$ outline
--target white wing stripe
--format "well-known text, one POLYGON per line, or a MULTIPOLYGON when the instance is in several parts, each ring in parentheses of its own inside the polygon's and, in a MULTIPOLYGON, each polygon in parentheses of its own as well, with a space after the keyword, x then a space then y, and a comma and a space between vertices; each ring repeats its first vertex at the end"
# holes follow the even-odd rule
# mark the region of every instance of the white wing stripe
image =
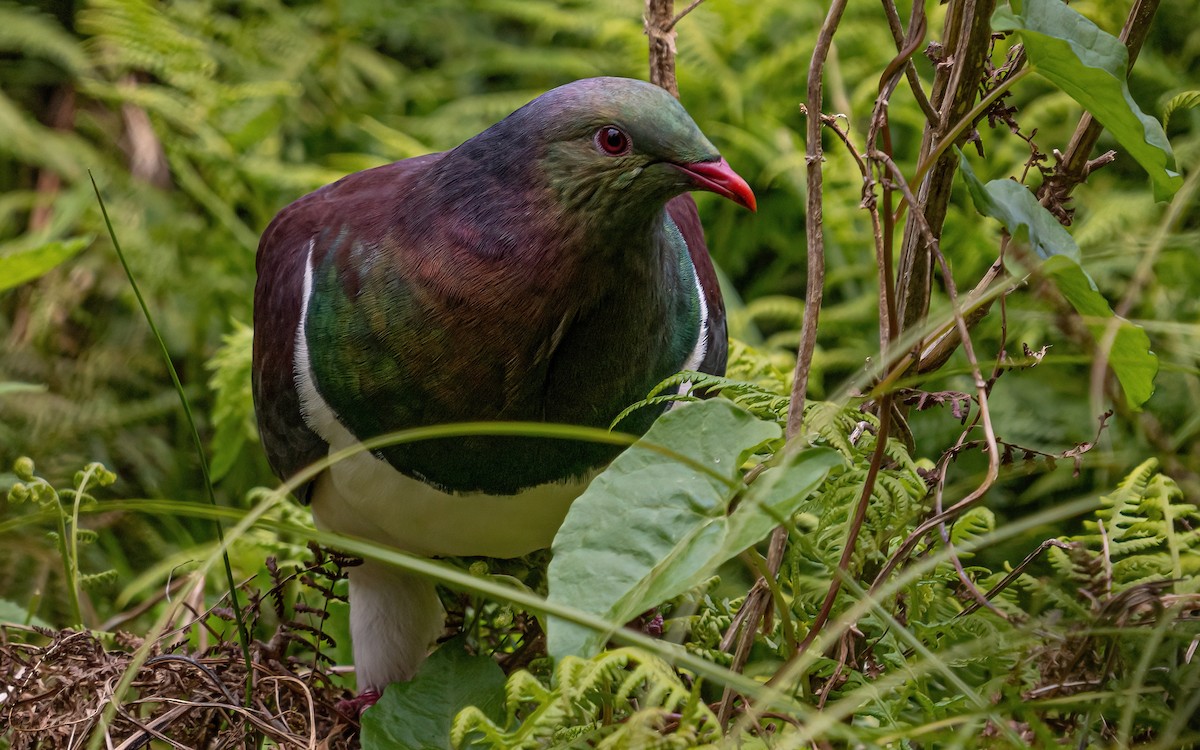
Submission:
POLYGON ((343 437, 346 432, 329 405, 320 394, 316 386, 308 349, 306 333, 307 312, 312 291, 312 256, 316 240, 310 240, 307 248, 300 320, 296 334, 294 363, 294 380, 300 399, 301 414, 309 427, 328 443, 333 444, 335 439, 343 437))
MULTIPOLYGON (((692 269, 700 308, 698 338, 694 349, 681 368, 683 370, 697 370, 704 359, 707 352, 709 331, 707 303, 703 287, 698 276, 698 272, 693 264, 692 269)), ((687 395, 693 384, 689 381, 682 384, 677 392, 681 395, 687 395)))

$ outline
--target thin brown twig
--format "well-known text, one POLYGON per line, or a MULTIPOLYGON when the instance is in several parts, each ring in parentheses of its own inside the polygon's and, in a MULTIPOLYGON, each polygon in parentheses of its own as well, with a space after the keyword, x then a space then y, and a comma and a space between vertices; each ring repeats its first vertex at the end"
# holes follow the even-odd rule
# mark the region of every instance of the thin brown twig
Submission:
MULTIPOLYGON (((984 605, 1003 620, 1010 620, 1009 616, 991 603, 991 598, 998 593, 1001 587, 994 588, 986 594, 980 592, 974 582, 969 578, 955 549, 948 524, 943 521, 938 528, 960 581, 964 583, 976 601, 971 605, 973 610, 984 605)), ((1001 312, 1000 339, 998 344, 996 360, 991 375, 987 381, 985 391, 989 396, 1003 371, 1008 330, 1007 323, 1006 294, 999 297, 1001 312)), ((942 501, 949 461, 940 468, 935 496, 935 513, 941 514, 943 508, 942 501)), ((1005 233, 1001 241, 998 259, 994 262, 985 278, 990 274, 1003 272, 1004 260, 1010 237, 1005 233)), ((962 432, 959 439, 960 444, 978 423, 981 412, 977 412, 971 426, 962 432)), ((987 305, 982 310, 981 318, 991 306, 987 305)))
MULTIPOLYGON (((930 101, 917 75, 915 66, 909 57, 905 60, 904 71, 915 99, 925 115, 928 123, 935 124, 939 121, 939 114, 930 101)), ((898 10, 892 0, 882 0, 882 5, 898 51, 903 49, 906 36, 900 20, 898 10)), ((923 22, 925 18, 925 1, 914 3, 912 11, 914 18, 919 12, 923 22)), ((910 19, 910 29, 913 24, 910 19)))
MULTIPOLYGON (((944 521, 938 527, 939 533, 959 580, 975 600, 973 607, 985 606, 1003 620, 1009 620, 1009 616, 991 603, 991 593, 985 595, 968 575, 955 548, 948 523, 944 521)), ((955 446, 945 453, 939 463, 934 495, 934 513, 939 516, 944 509, 943 502, 945 484, 950 464, 959 450, 964 447, 968 437, 978 426, 984 411, 978 410, 969 424, 960 434, 955 446)), ((1002 313, 1001 336, 996 360, 990 377, 986 380, 983 392, 988 398, 1003 369, 1004 349, 1007 333, 1007 322, 1004 306, 1005 295, 1000 297, 1002 313)), ((977 286, 976 291, 984 284, 990 284, 989 276, 994 272, 1003 272, 1003 260, 1010 237, 1005 233, 1001 241, 999 256, 977 286)), ((990 308, 990 303, 972 310, 969 316, 964 313, 968 328, 983 317, 990 308)), ((956 326, 947 331, 947 335, 938 340, 943 342, 953 335, 956 348, 961 339, 960 329, 956 326)), ((924 359, 924 352, 921 360, 917 364, 918 372, 924 359)))
POLYGON ((811 647, 829 619, 844 579, 849 570, 860 531, 865 523, 866 513, 873 490, 886 453, 887 436, 890 431, 892 415, 893 393, 884 393, 880 401, 879 424, 875 447, 855 512, 850 524, 837 569, 816 617, 810 625, 808 634, 788 660, 766 683, 770 686, 778 686, 789 678, 795 667, 811 647))
MULTIPOLYGON (((973 327, 988 314, 994 299, 986 294, 998 279, 1005 279, 1008 275, 1001 260, 996 260, 967 296, 964 314, 969 328, 973 327)), ((941 367, 959 346, 960 340, 957 327, 951 325, 938 332, 921 352, 914 369, 919 373, 931 372, 941 367)), ((1006 235, 1001 244, 1001 255, 1010 238, 1006 235)))
MULTIPOLYGON (((1067 549, 1069 545, 1055 538, 1051 538, 1044 541, 1030 553, 1006 576, 984 595, 988 602, 1005 589, 1014 581, 1042 554, 1051 547, 1058 547, 1062 549, 1067 549)), ((968 616, 978 610, 982 605, 975 601, 959 612, 956 618, 962 618, 968 616)))
MULTIPOLYGON (((806 136, 806 226, 808 273, 804 314, 787 422, 786 437, 790 443, 801 433, 809 370, 815 348, 818 321, 824 286, 824 247, 822 191, 822 138, 823 68, 848 0, 833 0, 817 37, 808 72, 806 136)), ((743 606, 750 608, 741 636, 738 652, 748 656, 749 646, 770 602, 770 592, 756 586, 757 596, 747 598, 743 606)), ((773 577, 777 575, 783 558, 788 532, 786 527, 780 526, 772 533, 768 553, 768 573, 773 577)), ((728 722, 734 698, 733 690, 725 689, 717 716, 723 726, 728 722)), ((730 667, 739 672, 746 662, 744 658, 730 667)))
POLYGON ((672 30, 676 24, 705 1, 703 0, 693 0, 689 5, 673 17, 670 21, 664 28, 663 31, 668 32, 672 30))
MULTIPOLYGON (((841 140, 858 167, 863 179, 860 207, 865 209, 870 217, 881 292, 879 302, 881 352, 884 360, 888 359, 888 344, 897 335, 894 302, 894 279, 891 268, 891 256, 890 227, 885 229, 882 225, 874 190, 875 182, 868 164, 850 140, 849 133, 838 126, 837 117, 821 114, 822 119, 826 127, 841 140)), ((884 217, 885 222, 890 210, 885 208, 884 217)))
POLYGON ((828 700, 829 695, 847 666, 851 649, 850 639, 856 634, 862 635, 856 629, 850 628, 843 632, 839 641, 837 652, 837 660, 835 668, 820 690, 817 703, 818 710, 824 709, 828 700))
MULTIPOLYGON (((959 302, 956 285, 932 228, 925 222, 923 211, 913 211, 911 215, 924 236, 924 240, 940 267, 965 356, 968 361, 976 390, 979 413, 977 418, 982 422, 988 457, 988 468, 984 480, 968 495, 950 508, 937 513, 914 530, 889 559, 869 590, 874 593, 907 556, 923 536, 946 521, 956 517, 981 499, 996 481, 999 471, 999 454, 988 405, 988 385, 984 379, 971 341, 969 329, 959 302)), ((905 192, 907 199, 916 207, 916 202, 898 167, 883 154, 870 154, 886 164, 897 178, 897 187, 905 192)), ((965 582, 974 595, 983 596, 969 579, 965 582)))
MULTIPOLYGON (((889 64, 880 78, 879 88, 867 136, 866 151, 870 153, 878 149, 878 140, 882 135, 884 152, 890 155, 893 151, 888 116, 890 99, 899 83, 902 71, 913 71, 909 83, 919 88, 910 60, 925 38, 926 24, 923 1, 913 5, 907 36, 897 37, 898 54, 889 64)), ((874 205, 872 205, 872 217, 876 232, 877 269, 879 277, 880 343, 881 356, 886 362, 890 357, 890 345, 900 334, 896 303, 895 275, 893 265, 894 223, 892 210, 893 198, 889 181, 882 182, 883 220, 881 229, 874 205)), ((873 198, 875 182, 872 169, 865 174, 864 197, 869 189, 873 198)), ((895 20, 899 31, 898 15, 895 20)))
POLYGON ((823 202, 823 157, 822 138, 823 68, 832 44, 832 39, 846 5, 846 0, 834 0, 820 31, 809 66, 806 112, 806 212, 807 276, 804 313, 787 422, 786 437, 789 442, 801 432, 809 371, 815 346, 821 304, 823 299, 825 270, 824 263, 823 202))
POLYGON ((908 35, 898 41, 899 48, 898 53, 885 68, 880 77, 879 92, 877 97, 868 140, 868 150, 874 150, 877 132, 888 123, 886 115, 892 94, 899 85, 901 76, 911 65, 911 58, 923 43, 927 28, 927 21, 923 11, 923 4, 918 2, 913 5, 913 16, 910 22, 908 35))
MULTIPOLYGON (((944 521, 938 525, 939 534, 960 582, 975 600, 974 606, 985 606, 1002 619, 1009 620, 1008 615, 997 608, 969 577, 955 548, 948 524, 944 521)), ((934 515, 941 515, 944 509, 943 505, 944 489, 950 465, 954 451, 948 451, 939 462, 936 485, 934 492, 934 515)), ((960 445, 969 433, 971 427, 961 433, 959 439, 960 445)))
MULTIPOLYGON (((1079 121, 1065 153, 1059 160, 1054 173, 1044 181, 1037 194, 1040 201, 1045 205, 1052 203, 1062 204, 1068 200, 1074 188, 1085 180, 1090 170, 1088 160, 1103 130, 1103 126, 1097 122, 1090 113, 1084 112, 1079 121)), ((1128 70, 1132 69, 1147 36, 1161 0, 1137 0, 1130 10, 1119 37, 1125 44, 1128 55, 1128 70)))

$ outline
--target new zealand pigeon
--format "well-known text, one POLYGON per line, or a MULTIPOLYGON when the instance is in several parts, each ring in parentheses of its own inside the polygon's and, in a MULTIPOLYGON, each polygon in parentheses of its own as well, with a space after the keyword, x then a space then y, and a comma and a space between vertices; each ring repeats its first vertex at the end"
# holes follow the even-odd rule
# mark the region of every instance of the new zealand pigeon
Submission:
MULTIPOLYGON (((724 307, 690 190, 709 190, 754 210, 755 197, 674 98, 656 86, 624 78, 593 78, 568 84, 544 94, 457 148, 355 173, 297 200, 275 216, 260 241, 254 318, 253 391, 262 440, 273 469, 283 479, 321 458, 372 437, 407 428, 479 420, 531 421, 607 428, 617 414, 671 374, 687 369, 723 374, 727 349, 724 307)), ((482 436, 398 444, 337 462, 303 490, 319 527, 376 541, 422 555, 515 557, 548 546, 572 501, 618 450, 611 446, 552 439, 482 436)), ((410 678, 445 625, 433 582, 369 560, 350 575, 351 627, 361 708, 389 683, 410 678)), ((621 430, 641 434, 659 413, 647 407, 622 423, 621 430)))

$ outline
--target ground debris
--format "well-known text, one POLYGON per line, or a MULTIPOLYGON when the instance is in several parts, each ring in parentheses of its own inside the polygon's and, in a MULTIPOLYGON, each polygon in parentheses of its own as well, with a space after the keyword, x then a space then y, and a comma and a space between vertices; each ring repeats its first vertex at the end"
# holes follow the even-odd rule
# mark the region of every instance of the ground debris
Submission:
POLYGON ((174 743, 174 747, 201 748, 245 747, 246 737, 262 737, 284 748, 320 748, 328 750, 357 747, 357 726, 335 710, 335 704, 348 694, 332 684, 327 676, 311 669, 298 670, 271 659, 258 646, 252 650, 255 679, 249 706, 244 699, 246 670, 242 652, 236 643, 224 642, 197 655, 184 652, 160 653, 156 646, 138 670, 128 689, 118 696, 119 684, 133 663, 137 639, 124 636, 112 640, 110 649, 92 632, 65 630, 55 632, 8 626, 0 629, 0 736, 10 741, 12 750, 41 750, 82 747, 98 728, 106 708, 116 700, 116 714, 106 729, 106 748, 146 748, 152 739, 174 743))
POLYGON ((358 747, 358 720, 339 713, 335 706, 351 694, 333 678, 331 660, 324 650, 336 644, 321 627, 331 600, 344 598, 334 592, 333 583, 343 579, 352 560, 313 545, 314 562, 286 573, 268 559, 270 586, 264 593, 247 584, 241 589, 249 604, 242 610, 250 631, 269 637, 249 643, 249 658, 254 674, 247 701, 247 659, 238 641, 216 636, 215 645, 188 645, 209 643, 233 617, 217 606, 149 640, 127 632, 78 631, 0 624, 0 746, 12 750, 65 750, 85 747, 98 731, 104 733, 102 747, 120 750, 154 747, 212 749, 272 746, 291 749, 348 750, 358 747), (313 607, 300 601, 285 605, 284 589, 294 582, 315 595, 325 606, 313 607), (197 641, 180 636, 195 626, 204 635, 197 641))

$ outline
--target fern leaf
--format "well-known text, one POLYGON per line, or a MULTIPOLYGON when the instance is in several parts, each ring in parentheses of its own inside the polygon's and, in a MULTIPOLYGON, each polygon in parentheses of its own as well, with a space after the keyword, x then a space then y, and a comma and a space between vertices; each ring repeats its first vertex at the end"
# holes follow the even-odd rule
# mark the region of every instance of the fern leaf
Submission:
POLYGON ((1200 91, 1196 90, 1191 90, 1177 94, 1170 99, 1164 107, 1162 117, 1164 131, 1168 125, 1171 117, 1177 111, 1191 109, 1200 106, 1200 91))
POLYGON ((550 687, 523 671, 511 675, 506 686, 507 720, 502 728, 472 706, 457 714, 451 730, 452 743, 460 747, 469 736, 476 747, 517 748, 583 744, 604 747, 692 747, 721 738, 716 718, 700 698, 697 688, 689 688, 671 666, 657 656, 630 647, 604 652, 588 660, 568 656, 558 663, 550 687), (662 728, 668 715, 676 718, 676 726, 665 734, 662 728))
POLYGON ((245 445, 257 442, 257 434, 251 390, 251 358, 253 338, 253 329, 235 320, 232 331, 224 337, 222 346, 205 367, 212 373, 208 385, 216 395, 212 416, 216 431, 213 440, 212 478, 215 482, 225 476, 244 452, 245 445))
POLYGON ((2 5, 0 9, 0 49, 16 51, 26 55, 39 56, 52 61, 74 75, 83 75, 90 71, 91 65, 79 41, 69 34, 49 16, 40 14, 32 9, 2 5))
MULTIPOLYGON (((993 512, 986 507, 976 506, 965 513, 955 522, 950 532, 951 541, 957 547, 973 543, 993 531, 995 527, 995 518, 993 512)), ((959 551, 959 556, 965 558, 972 557, 971 553, 959 551)))

